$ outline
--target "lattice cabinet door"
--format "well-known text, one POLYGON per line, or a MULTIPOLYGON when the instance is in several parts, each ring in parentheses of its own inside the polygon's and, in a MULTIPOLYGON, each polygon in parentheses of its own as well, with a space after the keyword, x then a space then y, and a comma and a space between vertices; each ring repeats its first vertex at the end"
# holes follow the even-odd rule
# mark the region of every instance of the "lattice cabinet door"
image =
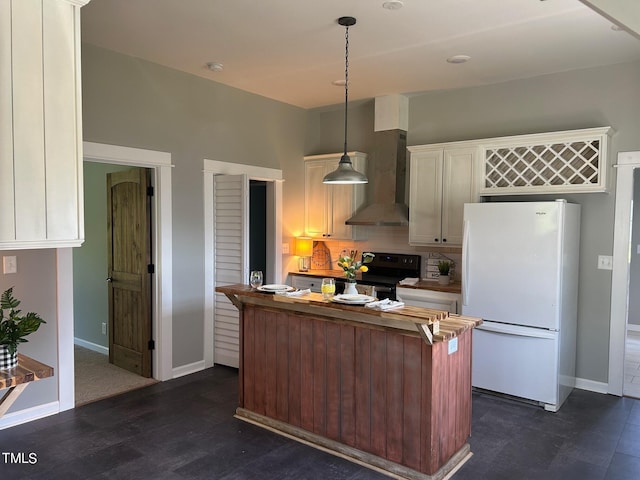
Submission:
POLYGON ((606 192, 608 188, 607 180, 608 160, 608 141, 613 129, 609 127, 488 139, 482 142, 482 182, 479 193, 484 196, 493 195, 606 192))

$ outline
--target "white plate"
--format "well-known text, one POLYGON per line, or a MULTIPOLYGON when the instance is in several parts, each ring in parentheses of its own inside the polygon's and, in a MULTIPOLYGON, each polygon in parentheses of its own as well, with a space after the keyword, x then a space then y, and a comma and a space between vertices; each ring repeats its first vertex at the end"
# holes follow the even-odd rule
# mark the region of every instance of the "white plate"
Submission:
POLYGON ((257 288, 258 291, 268 292, 272 293, 279 292, 289 292, 294 290, 296 289, 292 287, 287 285, 269 284, 271 285, 264 285, 260 287, 257 288))
POLYGON ((377 298, 368 295, 360 294, 340 294, 334 296, 332 300, 335 302, 343 304, 359 305, 363 305, 371 302, 377 300, 377 298))

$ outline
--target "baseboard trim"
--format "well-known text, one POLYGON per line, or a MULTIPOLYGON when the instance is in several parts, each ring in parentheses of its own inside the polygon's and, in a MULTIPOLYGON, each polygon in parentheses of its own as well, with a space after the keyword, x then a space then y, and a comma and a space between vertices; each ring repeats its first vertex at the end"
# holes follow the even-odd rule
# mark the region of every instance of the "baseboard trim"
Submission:
POLYGON ((8 428, 32 421, 51 415, 58 414, 60 410, 60 406, 58 401, 49 403, 5 414, 0 420, 0 430, 8 428))
POLYGON ((75 337, 74 338, 74 344, 105 355, 109 355, 109 351, 108 347, 104 347, 104 346, 75 337))
POLYGON ((587 379, 580 378, 576 378, 575 388, 590 391, 597 393, 608 394, 608 383, 603 382, 599 382, 587 379))
POLYGON ((201 371, 205 369, 205 360, 200 361, 185 365, 179 367, 173 368, 173 374, 172 378, 177 378, 194 373, 201 371))

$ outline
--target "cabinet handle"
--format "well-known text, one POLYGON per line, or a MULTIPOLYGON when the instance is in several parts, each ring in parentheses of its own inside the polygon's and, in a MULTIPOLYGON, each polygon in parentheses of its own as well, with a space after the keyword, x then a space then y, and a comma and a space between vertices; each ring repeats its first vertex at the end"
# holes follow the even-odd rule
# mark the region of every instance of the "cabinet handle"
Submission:
POLYGON ((434 242, 436 242, 436 243, 440 240, 438 238, 434 238, 434 242))
POLYGON ((446 239, 442 239, 442 242, 446 242, 447 240, 446 239))

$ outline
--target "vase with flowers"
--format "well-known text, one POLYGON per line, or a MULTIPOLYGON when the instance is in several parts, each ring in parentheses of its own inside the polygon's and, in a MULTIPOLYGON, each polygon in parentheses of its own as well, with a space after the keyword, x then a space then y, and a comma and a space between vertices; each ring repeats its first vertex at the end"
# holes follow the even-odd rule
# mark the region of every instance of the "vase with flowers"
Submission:
POLYGON ((367 272, 368 268, 365 264, 371 262, 375 255, 369 252, 362 253, 361 257, 358 257, 358 250, 348 252, 344 249, 340 254, 337 264, 343 269, 347 281, 345 287, 344 294, 356 294, 356 276, 357 272, 367 272))

